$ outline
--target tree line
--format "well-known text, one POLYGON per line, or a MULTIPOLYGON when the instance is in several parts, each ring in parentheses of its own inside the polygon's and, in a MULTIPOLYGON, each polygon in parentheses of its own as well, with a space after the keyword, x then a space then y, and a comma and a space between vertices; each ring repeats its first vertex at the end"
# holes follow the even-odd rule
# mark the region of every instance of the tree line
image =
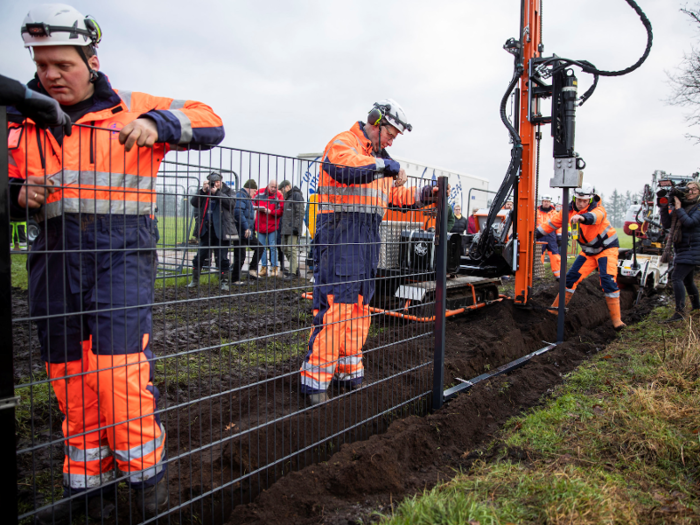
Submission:
POLYGON ((599 195, 607 212, 608 219, 614 228, 621 228, 624 224, 625 215, 628 209, 633 203, 639 203, 641 197, 641 193, 633 192, 627 190, 624 194, 615 188, 608 198, 602 192, 599 195))

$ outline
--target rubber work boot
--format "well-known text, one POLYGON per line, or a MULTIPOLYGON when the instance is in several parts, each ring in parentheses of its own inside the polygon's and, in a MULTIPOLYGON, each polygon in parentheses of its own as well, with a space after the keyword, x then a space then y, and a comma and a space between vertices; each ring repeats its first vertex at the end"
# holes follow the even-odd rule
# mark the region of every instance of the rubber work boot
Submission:
POLYGON ((268 273, 267 267, 265 266, 263 266, 258 274, 258 277, 266 277, 268 273))
MULTIPOLYGON (((548 312, 554 315, 558 315, 559 295, 557 295, 554 300, 551 306, 549 307, 548 312)), ((565 308, 569 303, 573 296, 573 292, 565 291, 565 308)))
POLYGON ((192 281, 186 286, 189 288, 195 288, 199 286, 200 272, 201 271, 197 268, 193 268, 193 274, 192 281))
POLYGON ((152 517, 165 511, 167 507, 169 499, 169 493, 164 477, 155 485, 135 489, 137 510, 143 509, 147 517, 152 517))
POLYGON ((351 381, 339 380, 333 379, 331 383, 332 388, 335 388, 338 393, 354 391, 360 390, 364 385, 361 383, 354 383, 351 381))
POLYGON ((689 296, 691 303, 691 311, 693 311, 700 310, 700 296, 696 295, 689 295, 689 296))
POLYGON ((663 321, 661 321, 661 323, 666 324, 685 320, 685 317, 682 312, 680 312, 676 311, 671 317, 663 321))
POLYGON ((609 311, 612 322, 614 327, 616 331, 620 331, 627 326, 622 322, 621 318, 620 307, 620 301, 619 297, 606 297, 606 301, 609 311))
POLYGON ((307 394, 306 395, 307 404, 311 406, 315 406, 330 400, 330 398, 326 392, 321 392, 317 393, 307 394))
MULTIPOLYGON (((64 499, 57 501, 54 506, 43 510, 37 513, 35 523, 39 525, 55 525, 70 524, 85 515, 86 507, 84 497, 78 497, 74 499, 64 499)), ((90 518, 97 520, 104 518, 109 518, 115 509, 115 499, 113 491, 105 491, 103 495, 94 494, 88 498, 87 507, 87 513, 90 518)))

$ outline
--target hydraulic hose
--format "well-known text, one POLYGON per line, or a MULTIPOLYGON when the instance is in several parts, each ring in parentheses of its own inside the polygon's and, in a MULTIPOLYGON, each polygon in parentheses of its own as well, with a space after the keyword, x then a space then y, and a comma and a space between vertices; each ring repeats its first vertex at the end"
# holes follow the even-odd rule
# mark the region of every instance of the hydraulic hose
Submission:
MULTIPOLYGON (((493 253, 494 239, 491 229, 497 215, 518 178, 521 167, 522 153, 522 142, 519 134, 507 117, 506 109, 508 99, 515 88, 524 71, 522 52, 522 34, 521 41, 516 43, 511 39, 505 46, 510 52, 517 47, 518 51, 513 53, 515 57, 514 74, 500 103, 500 116, 512 139, 511 160, 505 177, 494 199, 484 228, 475 248, 470 249, 469 258, 475 261, 484 261, 493 253)), ((639 68, 649 56, 653 41, 653 33, 651 23, 635 0, 625 0, 630 7, 637 13, 647 32, 647 44, 642 56, 632 65, 624 69, 615 71, 599 70, 589 61, 568 59, 555 56, 543 62, 540 67, 559 60, 557 70, 574 65, 580 67, 584 72, 594 75, 593 84, 580 98, 578 103, 579 107, 588 100, 595 90, 600 76, 612 77, 625 75, 639 68)))

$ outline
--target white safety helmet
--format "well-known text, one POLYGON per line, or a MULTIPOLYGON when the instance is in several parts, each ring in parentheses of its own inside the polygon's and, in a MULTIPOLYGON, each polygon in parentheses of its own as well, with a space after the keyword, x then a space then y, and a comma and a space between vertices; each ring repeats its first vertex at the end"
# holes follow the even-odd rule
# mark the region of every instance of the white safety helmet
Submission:
POLYGON ((368 115, 368 123, 375 126, 385 122, 394 126, 402 135, 405 130, 412 131, 412 125, 407 122, 407 118, 404 110, 397 102, 389 98, 374 103, 374 104, 368 115))
POLYGON ((544 201, 549 201, 551 202, 553 200, 551 195, 547 194, 545 194, 541 196, 541 200, 544 201))
POLYGON ((90 16, 85 17, 73 7, 65 4, 43 4, 30 10, 23 21, 21 32, 25 47, 44 46, 56 46, 67 45, 81 47, 91 45, 96 47, 102 37, 102 32, 96 21, 90 16))
POLYGON ((593 185, 589 183, 584 182, 580 188, 575 188, 573 192, 575 198, 588 199, 592 199, 595 195, 595 189, 593 185))

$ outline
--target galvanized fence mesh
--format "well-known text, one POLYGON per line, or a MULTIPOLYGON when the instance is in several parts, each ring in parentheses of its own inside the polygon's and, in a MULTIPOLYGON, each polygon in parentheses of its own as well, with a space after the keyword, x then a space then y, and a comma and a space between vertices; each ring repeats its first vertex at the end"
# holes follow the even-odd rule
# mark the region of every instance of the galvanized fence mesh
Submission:
MULTIPOLYGON (((367 206, 380 206, 377 192, 353 195, 336 192, 332 205, 320 196, 321 164, 312 161, 220 147, 204 151, 171 151, 143 148, 128 155, 112 138, 115 131, 75 125, 82 149, 39 165, 40 179, 29 179, 29 192, 46 193, 46 203, 40 209, 16 208, 6 190, 7 218, 36 224, 38 233, 28 253, 21 248, 0 255, 12 268, 11 356, 14 367, 14 394, 22 399, 14 413, 19 522, 50 521, 64 514, 75 520, 84 514, 105 523, 146 523, 165 518, 174 522, 221 522, 235 505, 248 502, 283 475, 327 458, 344 444, 383 431, 394 419, 427 411, 434 386, 433 379, 436 250, 432 233, 435 204, 415 201, 427 181, 409 178, 404 186, 386 186, 389 209, 366 214, 367 206), (315 188, 300 182, 311 174, 319 182, 315 188), (409 282, 422 293, 400 291, 409 282)), ((38 145, 49 153, 53 145, 44 133, 40 144, 25 142, 20 148, 31 156, 38 145)), ((17 169, 28 165, 11 157, 17 169)), ((37 175, 37 167, 21 176, 37 175)))

